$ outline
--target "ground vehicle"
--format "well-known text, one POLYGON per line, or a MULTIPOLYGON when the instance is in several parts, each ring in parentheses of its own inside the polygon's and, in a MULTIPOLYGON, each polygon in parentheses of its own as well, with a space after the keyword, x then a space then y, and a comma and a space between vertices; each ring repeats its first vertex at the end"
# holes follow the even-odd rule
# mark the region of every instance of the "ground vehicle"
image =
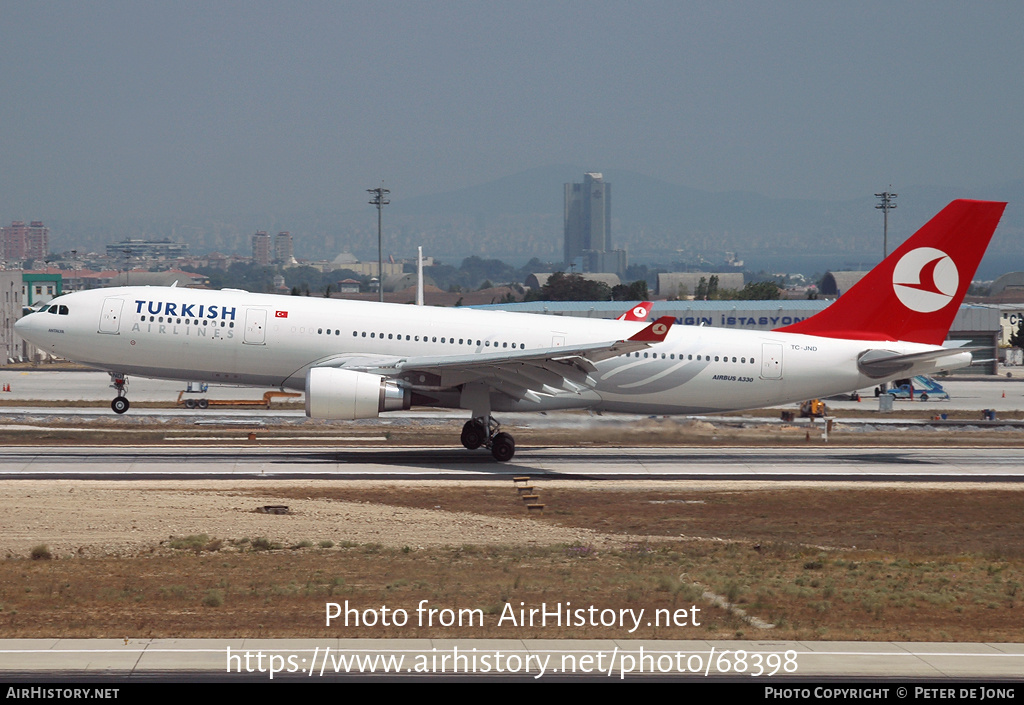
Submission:
POLYGON ((932 399, 949 399, 949 394, 945 390, 942 385, 927 375, 919 375, 909 379, 902 379, 894 381, 886 393, 897 399, 905 399, 925 401, 932 399))

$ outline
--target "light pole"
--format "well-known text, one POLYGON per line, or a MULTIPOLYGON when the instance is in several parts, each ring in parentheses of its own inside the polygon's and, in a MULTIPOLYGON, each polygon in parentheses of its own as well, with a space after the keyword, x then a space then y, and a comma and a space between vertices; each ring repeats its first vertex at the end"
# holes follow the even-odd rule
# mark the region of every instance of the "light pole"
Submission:
POLYGON ((884 228, 883 231, 883 260, 887 255, 887 221, 888 211, 897 207, 894 201, 898 195, 889 191, 874 194, 881 200, 879 204, 874 207, 883 211, 884 228))
POLYGON ((378 289, 380 302, 384 302, 383 291, 382 250, 382 207, 391 203, 386 196, 391 192, 382 186, 377 188, 366 190, 373 196, 368 204, 376 206, 378 213, 378 289))

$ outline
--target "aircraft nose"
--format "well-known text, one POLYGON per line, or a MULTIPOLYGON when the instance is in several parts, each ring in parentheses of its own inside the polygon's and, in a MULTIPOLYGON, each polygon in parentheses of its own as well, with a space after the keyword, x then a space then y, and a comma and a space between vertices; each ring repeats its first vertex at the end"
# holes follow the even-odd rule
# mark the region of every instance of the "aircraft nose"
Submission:
POLYGON ((35 321, 35 317, 32 313, 16 320, 13 327, 16 334, 20 336, 23 339, 28 340, 31 333, 36 330, 35 321))

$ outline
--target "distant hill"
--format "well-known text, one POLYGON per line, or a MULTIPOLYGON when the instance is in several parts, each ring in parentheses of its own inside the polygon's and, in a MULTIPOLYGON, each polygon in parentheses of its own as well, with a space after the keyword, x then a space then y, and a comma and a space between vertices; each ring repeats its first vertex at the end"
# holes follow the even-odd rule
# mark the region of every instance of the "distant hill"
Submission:
MULTIPOLYGON (((733 250, 752 267, 780 268, 808 258, 807 267, 821 269, 871 265, 881 256, 882 218, 872 194, 846 201, 772 198, 749 192, 710 192, 674 184, 626 170, 601 170, 612 187, 613 244, 628 249, 631 261, 647 261, 667 266, 674 261, 714 260, 733 250)), ((562 248, 563 183, 581 181, 587 166, 555 165, 530 170, 450 192, 404 199, 395 195, 384 213, 386 253, 411 258, 420 244, 428 255, 456 264, 469 254, 521 263, 535 256, 545 260, 560 260, 562 248)), ((111 223, 50 223, 53 249, 101 250, 105 243, 129 237, 166 237, 187 242, 193 252, 212 251, 250 253, 252 234, 257 230, 289 230, 294 236, 296 257, 327 260, 346 249, 365 259, 376 258, 376 231, 365 211, 345 213, 324 209, 317 212, 227 215, 207 221, 175 220, 111 223)), ((898 189, 897 209, 890 213, 890 251, 953 198, 968 197, 1005 200, 1010 203, 985 264, 998 267, 1019 259, 1024 267, 1024 180, 1017 180, 977 193, 944 187, 913 187, 898 189)))

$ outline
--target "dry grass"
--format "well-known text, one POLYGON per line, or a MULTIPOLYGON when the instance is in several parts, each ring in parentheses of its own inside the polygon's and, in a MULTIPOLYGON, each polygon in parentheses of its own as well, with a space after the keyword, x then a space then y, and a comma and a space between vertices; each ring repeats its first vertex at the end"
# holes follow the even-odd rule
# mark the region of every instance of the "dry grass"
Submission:
MULTIPOLYGON (((1018 520, 1024 508, 1024 492, 1013 489, 937 489, 900 487, 859 489, 718 489, 708 484, 679 482, 662 491, 539 485, 548 512, 538 520, 606 532, 647 535, 651 538, 600 551, 589 545, 511 546, 468 545, 421 549, 341 542, 329 547, 302 540, 286 546, 261 537, 189 535, 127 559, 67 557, 34 561, 27 555, 0 561, 0 637, 262 637, 350 636, 369 637, 613 637, 1017 641, 1024 628, 1024 528, 1018 520), (603 627, 517 628, 496 623, 504 604, 539 607, 541 602, 640 610, 699 608, 700 627, 642 627, 633 634, 603 627), (346 601, 360 609, 403 608, 414 616, 407 627, 325 627, 325 603, 346 601), (422 599, 435 608, 478 609, 484 616, 484 626, 422 627, 415 623, 415 609, 422 599), (729 611, 714 607, 705 592, 718 594, 777 628, 765 633, 729 611)), ((281 494, 519 517, 526 513, 510 487, 334 487, 322 490, 308 487, 279 490, 281 494)))

